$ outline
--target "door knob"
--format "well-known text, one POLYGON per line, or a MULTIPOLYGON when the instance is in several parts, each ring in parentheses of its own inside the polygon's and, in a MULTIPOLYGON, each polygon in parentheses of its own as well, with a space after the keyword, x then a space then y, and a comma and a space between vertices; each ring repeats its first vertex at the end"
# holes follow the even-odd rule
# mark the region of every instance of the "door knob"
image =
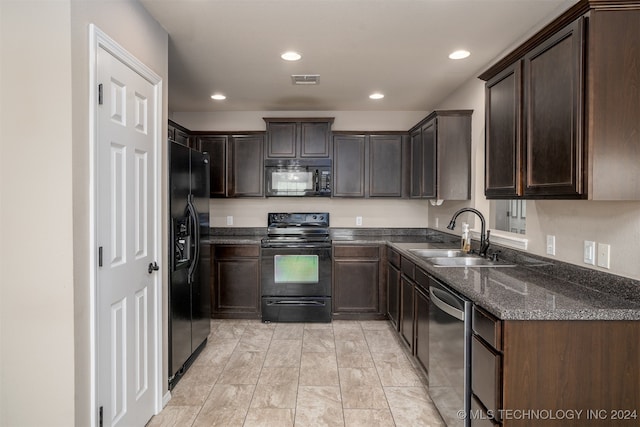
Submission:
POLYGON ((155 261, 154 262, 149 264, 148 269, 148 273, 150 274, 154 271, 158 271, 159 269, 159 267, 155 261))

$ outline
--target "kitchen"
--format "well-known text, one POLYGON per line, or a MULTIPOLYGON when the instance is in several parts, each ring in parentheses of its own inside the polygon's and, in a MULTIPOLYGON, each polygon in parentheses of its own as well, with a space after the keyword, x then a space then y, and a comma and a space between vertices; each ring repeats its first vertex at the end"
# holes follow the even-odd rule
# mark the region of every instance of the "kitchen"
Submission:
MULTIPOLYGON (((57 69, 63 88, 78 90, 72 102, 68 95, 60 93, 58 99, 69 100, 53 122, 43 122, 37 127, 47 138, 37 138, 9 126, 14 131, 9 136, 27 140, 35 147, 53 151, 49 146, 42 147, 42 142, 54 134, 58 149, 50 153, 58 166, 51 171, 51 182, 36 182, 45 194, 56 195, 56 200, 34 201, 30 211, 35 213, 24 218, 11 216, 12 224, 42 223, 42 202, 48 206, 46 224, 52 229, 44 232, 44 240, 60 241, 59 254, 75 261, 75 266, 53 263, 46 274, 22 269, 35 277, 29 283, 42 283, 30 289, 49 306, 54 301, 56 306, 48 310, 57 322, 45 322, 46 336, 57 337, 65 346, 49 352, 50 361, 54 361, 66 378, 56 378, 56 391, 62 384, 61 393, 45 393, 54 386, 43 387, 37 393, 54 394, 59 401, 51 404, 59 420, 76 419, 78 424, 89 424, 82 421, 88 416, 85 392, 74 405, 74 390, 87 390, 88 346, 80 343, 89 342, 86 323, 72 318, 85 319, 81 306, 85 298, 82 283, 86 273, 81 265, 88 255, 83 255, 88 244, 76 228, 88 222, 84 209, 82 177, 87 175, 86 166, 72 160, 85 158, 82 135, 86 132, 68 124, 69 117, 84 117, 82 95, 86 90, 86 77, 73 84, 64 78, 72 71, 82 77, 84 66, 72 66, 71 51, 75 54, 83 49, 74 44, 56 63, 63 64, 57 69), (45 287, 45 283, 55 283, 57 292, 50 301, 52 288, 45 287), (74 178, 60 171, 74 171, 74 178), (67 137, 71 141, 79 140, 74 143, 61 141, 67 137), (65 284, 79 282, 71 287, 65 284), (73 342, 80 346, 74 350, 73 342), (76 131, 81 135, 72 138, 76 131)), ((556 236, 556 259, 583 266, 584 240, 608 244, 611 248, 611 273, 637 280, 640 276, 636 259, 638 235, 638 202, 574 201, 535 200, 527 202, 527 251, 546 257, 546 235, 556 236)), ((471 203, 446 201, 440 206, 432 206, 426 201, 398 200, 391 201, 331 199, 325 202, 309 200, 309 211, 331 211, 333 227, 355 227, 356 217, 362 216, 363 227, 395 227, 394 218, 403 218, 403 227, 428 227, 443 231, 454 212, 471 203), (394 212, 393 218, 386 215, 392 208, 394 212), (328 209, 320 209, 320 204, 329 205, 328 209)), ((490 211, 490 202, 485 199, 483 186, 484 150, 484 84, 474 76, 432 109, 449 109, 466 108, 474 110, 472 129, 472 205, 486 214, 490 211)), ((273 210, 264 199, 250 200, 226 199, 214 202, 217 210, 212 210, 212 225, 226 228, 227 216, 233 216, 234 227, 264 227, 268 211, 299 211, 298 205, 288 201, 278 201, 273 210)), ((303 114, 315 117, 335 117, 334 130, 365 130, 370 131, 407 130, 425 115, 381 112, 355 113, 317 110, 303 114)), ((175 113, 167 116, 192 129, 237 131, 264 129, 263 115, 236 115, 235 123, 231 113, 204 115, 203 119, 187 121, 175 113), (228 118, 225 125, 216 127, 214 120, 228 118)), ((28 289, 6 291, 3 284, 3 325, 11 324, 11 316, 19 316, 20 303, 11 308, 11 301, 21 301, 28 289)), ((83 22, 85 11, 81 4, 73 4, 71 8, 73 34, 84 34, 84 28, 76 20, 83 22)), ((129 39, 126 46, 146 59, 154 57, 143 48, 142 36, 132 37, 126 33, 120 39, 129 39)), ((112 5, 123 16, 143 16, 146 12, 136 3, 112 5)), ((3 119, 8 125, 13 114, 23 114, 24 120, 28 117, 26 111, 12 110, 4 99, 20 99, 17 93, 12 98, 3 96, 3 119)), ((41 385, 48 372, 36 367, 29 375, 28 382, 41 385)), ((5 387, 11 387, 24 380, 4 370, 5 387)), ((53 8, 54 15, 61 18, 57 26, 70 22, 69 11, 53 8)), ((8 152, 29 155, 29 144, 7 148, 8 152)), ((12 272, 10 252, 5 248, 3 271, 12 272)), ((38 100, 37 94, 47 92, 50 88, 44 84, 29 91, 38 100)), ((22 366, 11 353, 6 353, 2 363, 18 363, 10 366, 22 366)), ((103 21, 100 25, 115 35, 124 32, 103 21)), ((149 23, 141 26, 151 33, 161 34, 162 30, 149 23)), ((5 162, 2 167, 5 172, 22 176, 15 168, 5 162)), ((13 408, 22 408, 28 398, 21 399, 18 392, 13 408)), ((62 39, 81 43, 67 30, 62 32, 62 39)), ((58 28, 41 15, 37 25, 58 28)), ((40 347, 28 345, 29 354, 40 354, 40 347)), ((9 228, 3 228, 3 240, 14 236, 9 228)), ((37 70, 39 59, 34 56, 28 63, 37 70)), ((35 252, 43 260, 48 259, 44 248, 35 252)), ((3 5, 3 17, 9 17, 11 11, 3 5)), ((13 193, 3 184, 3 193, 13 197, 13 193)), ((33 46, 31 40, 18 39, 27 46, 33 46)), ((20 59, 30 59, 27 53, 20 53, 20 59)), ((6 27, 20 33, 19 27, 6 27)), ((26 331, 37 331, 31 324, 26 331)), ((7 175, 3 175, 3 183, 8 182, 7 175)), ((487 67, 479 67, 477 75, 487 67)), ((38 366, 37 359, 33 359, 32 364, 38 366)), ((11 65, 3 61, 3 68, 11 65)), ((10 392, 5 388, 2 396, 10 392)))

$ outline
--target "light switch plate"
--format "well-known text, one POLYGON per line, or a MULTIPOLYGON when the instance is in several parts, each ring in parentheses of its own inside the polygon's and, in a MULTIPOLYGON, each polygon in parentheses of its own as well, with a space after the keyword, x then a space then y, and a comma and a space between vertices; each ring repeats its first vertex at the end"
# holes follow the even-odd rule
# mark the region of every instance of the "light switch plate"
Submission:
POLYGON ((595 265, 595 258, 596 252, 595 254, 596 245, 594 241, 584 241, 584 263, 587 264, 591 265, 595 265))
POLYGON ((599 243, 598 246, 598 264, 596 264, 600 267, 609 269, 610 267, 610 245, 608 244, 599 243))
POLYGON ((555 236, 553 235, 547 235, 546 242, 546 253, 549 255, 555 255, 555 236))

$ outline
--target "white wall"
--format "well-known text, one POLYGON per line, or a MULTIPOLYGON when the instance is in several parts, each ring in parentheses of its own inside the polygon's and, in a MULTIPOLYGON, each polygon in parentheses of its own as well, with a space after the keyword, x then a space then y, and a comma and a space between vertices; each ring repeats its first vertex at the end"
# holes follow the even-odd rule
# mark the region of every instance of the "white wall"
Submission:
POLYGON ((0 86, 1 122, 0 211, 0 312, 0 426, 72 426, 74 418, 74 334, 72 214, 72 119, 70 94, 72 90, 70 15, 70 1, 42 1, 35 5, 29 2, 4 0, 0 3, 2 75, 0 86))
POLYGON ((218 112, 174 112, 170 115, 173 120, 191 130, 214 131, 263 131, 267 128, 263 117, 335 117, 331 130, 338 131, 406 131, 427 115, 427 111, 248 111, 244 112, 226 111, 218 112))
MULTIPOLYGON (((95 409, 90 407, 91 386, 89 287, 89 105, 88 23, 93 22, 165 79, 167 75, 168 39, 166 32, 154 21, 136 0, 1 0, 0 5, 0 111, 0 237, 0 426, 88 426, 95 409)), ((168 117, 165 91, 163 116, 168 117)))
POLYGON ((210 203, 211 227, 226 227, 226 216, 233 216, 234 227, 267 227, 267 212, 288 212, 292 211, 330 212, 330 222, 332 227, 356 227, 356 216, 363 216, 362 227, 427 227, 428 219, 428 202, 424 200, 400 200, 396 199, 382 200, 377 199, 303 198, 249 198, 245 199, 211 199, 210 203))

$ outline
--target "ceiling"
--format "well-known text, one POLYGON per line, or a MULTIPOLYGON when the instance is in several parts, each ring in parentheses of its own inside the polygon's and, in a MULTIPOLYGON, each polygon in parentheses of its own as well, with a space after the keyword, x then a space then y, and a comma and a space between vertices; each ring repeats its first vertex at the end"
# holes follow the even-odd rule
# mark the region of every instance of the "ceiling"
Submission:
POLYGON ((502 55, 573 4, 577 0, 139 0, 169 34, 169 111, 174 112, 248 111, 338 111, 343 110, 430 111, 464 82, 476 76, 502 55), (319 85, 292 85, 291 74, 320 74, 319 85), (471 52, 470 58, 456 61, 448 58, 450 52, 463 48, 471 52), (283 61, 279 56, 290 49, 299 52, 303 58, 296 62, 283 61), (380 100, 371 100, 368 96, 377 90, 386 96, 380 100), (220 92, 228 97, 223 101, 214 101, 209 96, 220 92))

